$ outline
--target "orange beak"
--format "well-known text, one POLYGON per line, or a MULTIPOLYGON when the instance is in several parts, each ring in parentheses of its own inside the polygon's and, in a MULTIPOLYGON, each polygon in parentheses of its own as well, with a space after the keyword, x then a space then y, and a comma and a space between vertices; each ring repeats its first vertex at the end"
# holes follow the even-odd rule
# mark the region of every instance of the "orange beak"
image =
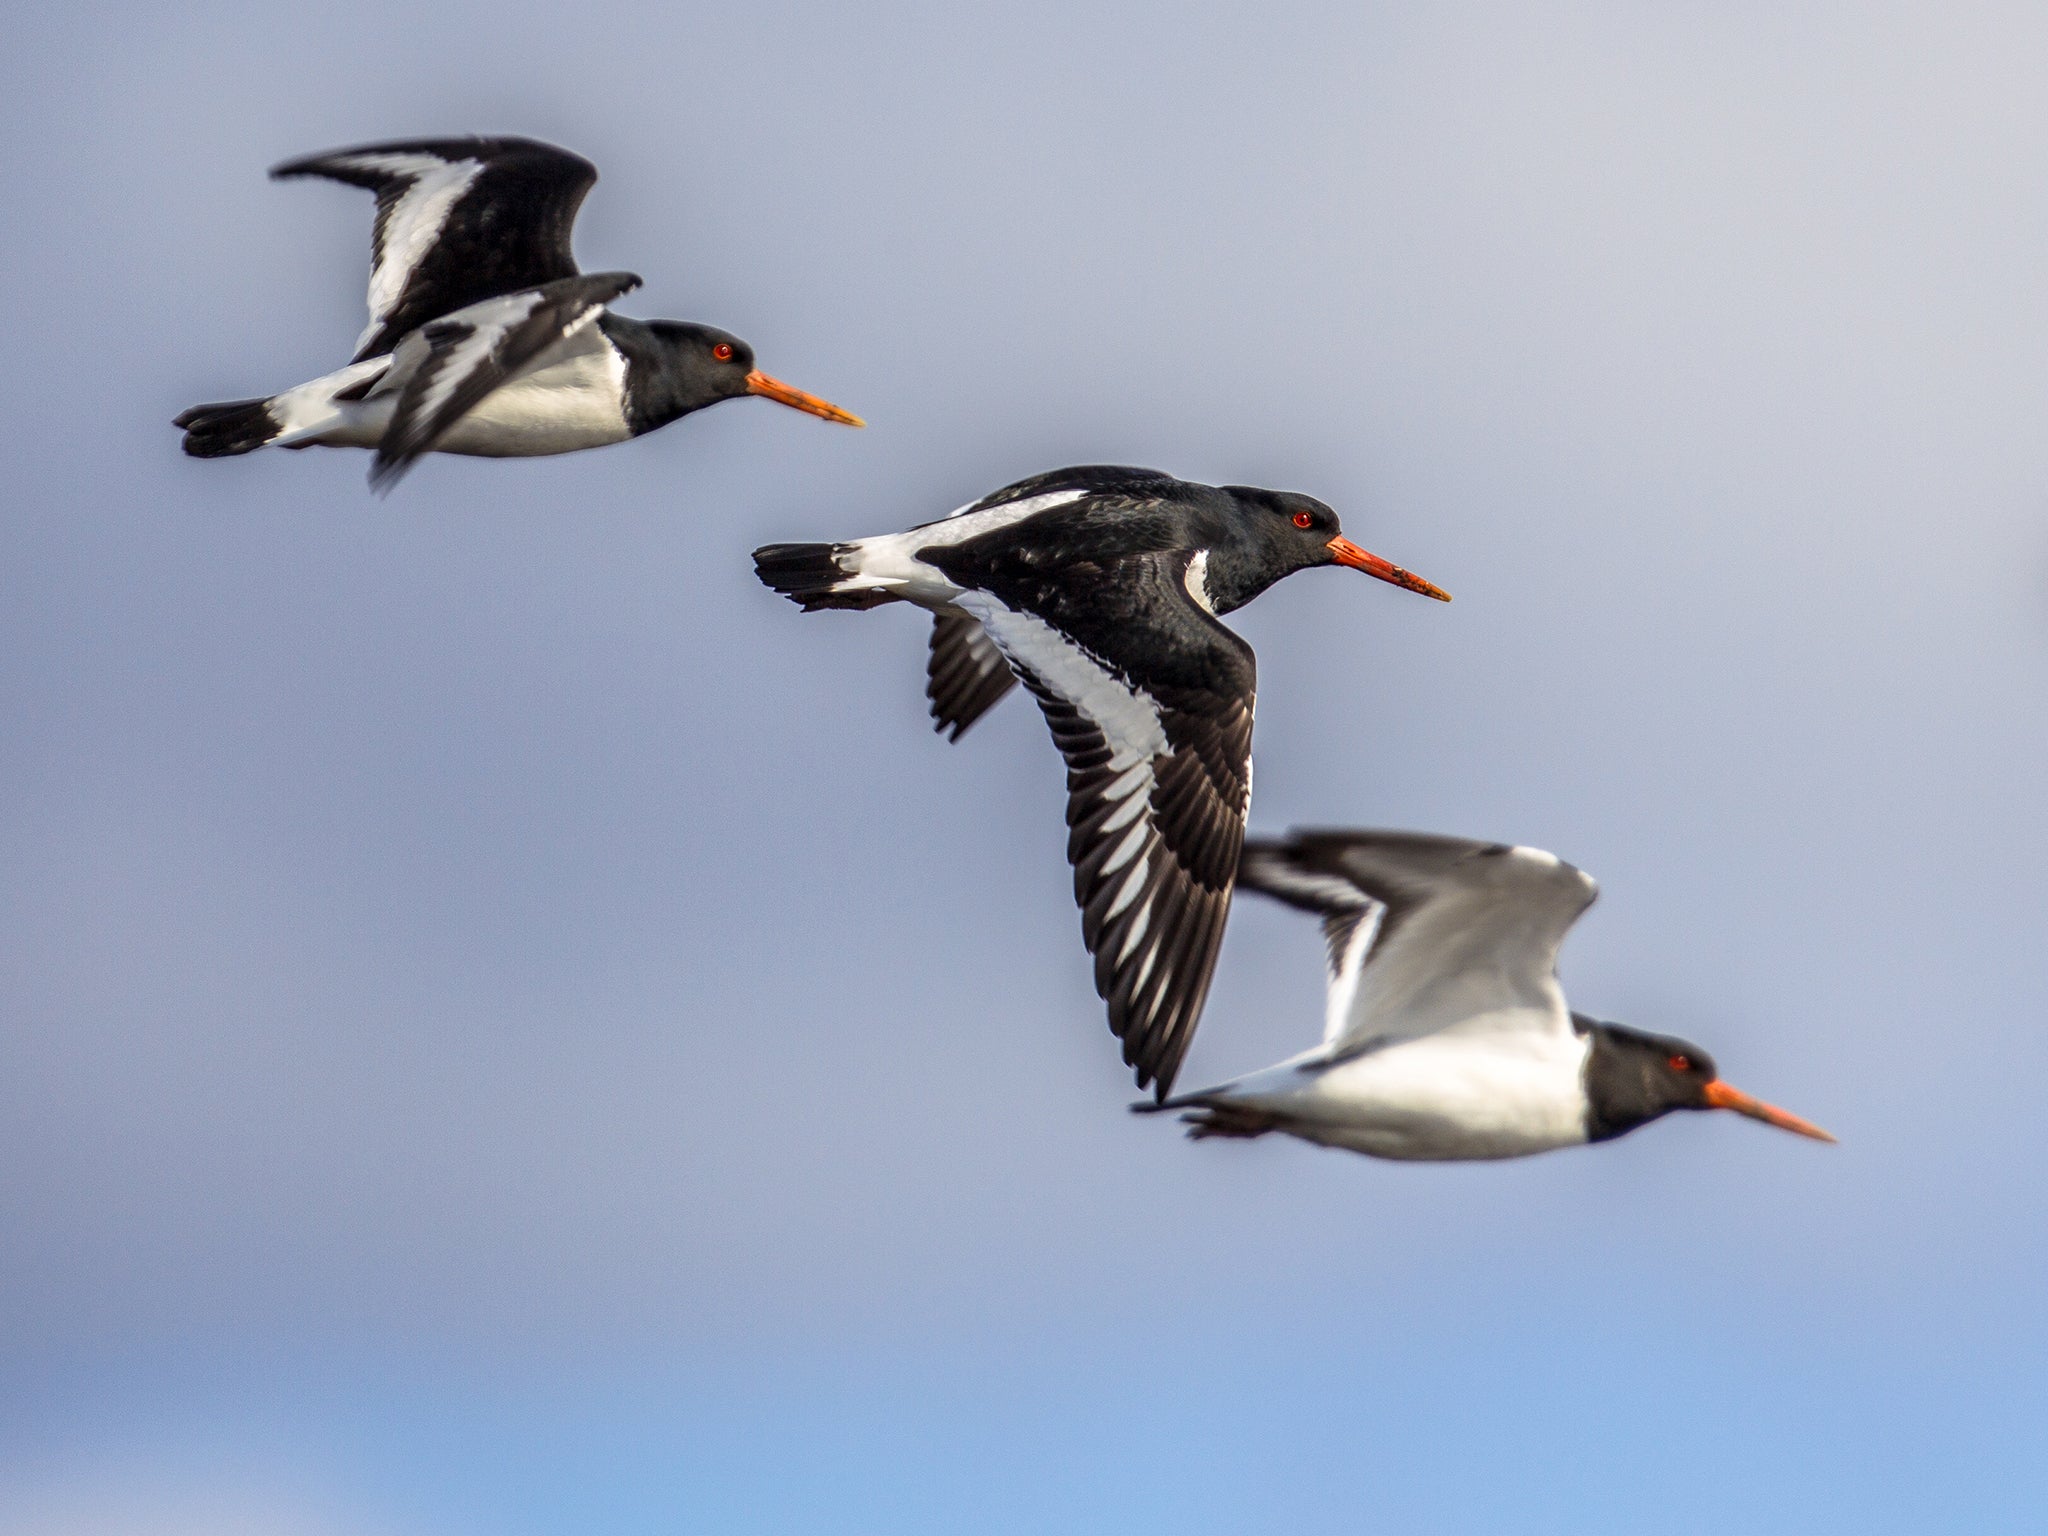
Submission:
POLYGON ((1328 546, 1337 564, 1364 572, 1384 581, 1444 602, 1452 601, 1451 595, 1432 583, 1365 550, 1340 535, 1330 540, 1328 546))
POLYGON ((865 427, 865 422, 861 418, 823 399, 775 379, 758 370, 752 370, 745 378, 748 393, 764 397, 825 419, 855 427, 865 427))
POLYGON ((1838 1139, 1809 1121, 1756 1099, 1716 1079, 1706 1084, 1704 1090, 1706 1101, 1711 1107, 1730 1110, 1790 1132, 1818 1140, 1834 1143, 1838 1139))

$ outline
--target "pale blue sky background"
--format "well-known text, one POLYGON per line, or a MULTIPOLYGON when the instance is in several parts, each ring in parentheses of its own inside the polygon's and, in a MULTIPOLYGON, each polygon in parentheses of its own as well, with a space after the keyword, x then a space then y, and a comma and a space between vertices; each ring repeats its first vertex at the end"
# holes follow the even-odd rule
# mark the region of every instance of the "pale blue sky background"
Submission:
MULTIPOLYGON (((0 619, 0 1531, 23 1536, 539 1536, 656 1532, 2027 1532, 2048 1518, 2043 1117, 2048 693, 2048 16, 2023 4, 1301 6, 432 6, 43 6, 14 17, 0 72, 9 333, 0 619), (1840 1133, 1829 1150, 1726 1117, 1683 1117, 1606 1148, 1496 1168, 1400 1168, 1283 1144, 1197 1147, 1138 1119, 1089 982, 1061 851, 1061 772, 1034 711, 1014 700, 956 748, 924 728, 921 623, 905 613, 803 617, 753 583, 754 543, 899 528, 1027 472, 1101 458, 1318 493, 1362 542, 1456 592, 1448 610, 1331 572, 1300 577, 1238 617, 1262 663, 1256 826, 1359 821, 1537 842, 1594 871, 1607 893, 1564 955, 1576 1005, 1706 1043, 1731 1079, 1840 1133), (369 199, 262 176, 284 156, 373 137, 482 130, 547 136, 599 162, 578 253, 647 276, 629 309, 728 325, 778 374, 867 415, 858 434, 759 404, 725 406, 624 448, 527 465, 433 460, 378 503, 354 454, 183 460, 170 415, 334 367, 359 328, 369 199)), ((1261 1065, 1314 1037, 1320 992, 1312 927, 1249 904, 1235 918, 1189 1083, 1261 1065)))

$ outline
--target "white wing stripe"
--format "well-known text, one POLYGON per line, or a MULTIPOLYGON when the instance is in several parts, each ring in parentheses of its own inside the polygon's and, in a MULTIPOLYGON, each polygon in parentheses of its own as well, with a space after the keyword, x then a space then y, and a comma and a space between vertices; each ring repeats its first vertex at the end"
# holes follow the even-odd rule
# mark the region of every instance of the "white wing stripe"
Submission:
MULTIPOLYGON (((1143 961, 1133 980, 1130 990, 1133 997, 1142 990, 1159 957, 1159 947, 1155 944, 1149 948, 1143 961)), ((1155 995, 1152 1007, 1144 1022, 1149 1022, 1152 1013, 1156 1013, 1159 998, 1155 995)))
POLYGON ((1101 791, 1105 799, 1122 799, 1141 787, 1149 787, 1152 775, 1149 763, 1141 763, 1128 769, 1101 791))
MULTIPOLYGON (((1100 833, 1105 835, 1117 830, 1142 813, 1149 804, 1149 794, 1141 795, 1133 794, 1110 816, 1104 820, 1099 829, 1100 833)), ((1151 779, 1149 764, 1141 764, 1134 772, 1144 771, 1144 783, 1149 786, 1151 779)))
POLYGON ((1149 898, 1139 910, 1131 925, 1130 930, 1114 962, 1120 967, 1137 948, 1148 929, 1154 905, 1149 898))
POLYGON ((484 168, 475 158, 449 162, 430 155, 390 153, 350 156, 333 163, 345 168, 413 178, 383 223, 383 235, 368 290, 370 321, 358 345, 367 345, 398 302, 411 275, 439 239, 451 211, 484 168))
POLYGON ((1136 855, 1150 831, 1149 826, 1141 824, 1131 828, 1122 841, 1101 868, 1101 874, 1105 876, 1113 872, 1136 855))
POLYGON ((1150 868, 1150 858, 1141 860, 1134 866, 1105 915, 1105 921, 1115 917, 1135 900, 1145 884, 1150 868))
POLYGON ((1112 752, 1109 766, 1122 771, 1170 751, 1161 722, 1161 708, 1149 694, 1126 684, 1050 624, 1032 614, 1012 611, 984 592, 964 592, 954 602, 975 616, 1011 661, 1032 673, 1044 686, 1083 714, 1102 734, 1112 752))

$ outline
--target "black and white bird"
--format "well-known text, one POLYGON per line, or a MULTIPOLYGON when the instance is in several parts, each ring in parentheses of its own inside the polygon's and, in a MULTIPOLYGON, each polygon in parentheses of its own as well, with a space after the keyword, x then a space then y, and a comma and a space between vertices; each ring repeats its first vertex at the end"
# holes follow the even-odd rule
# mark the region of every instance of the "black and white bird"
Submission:
POLYGON ((1323 1042, 1297 1057, 1209 1090, 1132 1106, 1143 1113, 1185 1108, 1191 1136, 1250 1138, 1277 1131, 1317 1144, 1402 1161, 1501 1159, 1612 1139, 1678 1109, 1727 1109, 1814 1139, 1834 1141, 1828 1132, 1723 1083, 1710 1056, 1688 1041, 1591 1019, 1569 1011, 1554 970, 1565 933, 1595 899, 1597 886, 1585 873, 1541 850, 1405 832, 1346 830, 1298 832, 1281 841, 1252 840, 1243 847, 1238 883, 1320 917, 1328 945, 1328 1001, 1323 1042))
POLYGON ((551 455, 625 441, 720 401, 755 394, 845 425, 861 426, 860 417, 758 371, 750 346, 728 332, 691 322, 628 320, 607 307, 641 282, 629 272, 580 274, 571 250, 571 225, 598 172, 588 160, 556 147, 519 137, 387 142, 310 156, 274 167, 273 178, 318 176, 369 189, 376 197, 367 323, 349 366, 274 396, 196 406, 176 417, 188 455, 236 456, 263 447, 349 446, 373 449, 371 484, 385 490, 428 451, 495 457, 551 455))
POLYGON ((1020 679, 1038 700, 1068 767, 1068 853, 1098 990, 1139 1086, 1167 1093, 1202 1010, 1231 897, 1250 794, 1255 672, 1252 648, 1217 620, 1288 574, 1314 566, 1344 565, 1441 600, 1448 594, 1343 538, 1333 510, 1308 495, 1183 482, 1155 470, 1097 466, 1059 470, 1010 485, 941 520, 905 532, 833 544, 773 544, 754 551, 759 579, 809 610, 909 601, 934 613, 927 690, 936 726, 957 738, 1020 679))

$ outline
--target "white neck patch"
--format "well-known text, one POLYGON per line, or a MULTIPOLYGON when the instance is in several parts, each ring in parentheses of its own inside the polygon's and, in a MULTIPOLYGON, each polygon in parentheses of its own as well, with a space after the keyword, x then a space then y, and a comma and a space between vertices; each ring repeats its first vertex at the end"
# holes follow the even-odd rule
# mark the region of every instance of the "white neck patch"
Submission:
POLYGON ((1215 610, 1206 585, 1207 549, 1196 550, 1190 559, 1184 574, 1184 584, 1189 594, 1198 607, 1214 617, 1215 610))

